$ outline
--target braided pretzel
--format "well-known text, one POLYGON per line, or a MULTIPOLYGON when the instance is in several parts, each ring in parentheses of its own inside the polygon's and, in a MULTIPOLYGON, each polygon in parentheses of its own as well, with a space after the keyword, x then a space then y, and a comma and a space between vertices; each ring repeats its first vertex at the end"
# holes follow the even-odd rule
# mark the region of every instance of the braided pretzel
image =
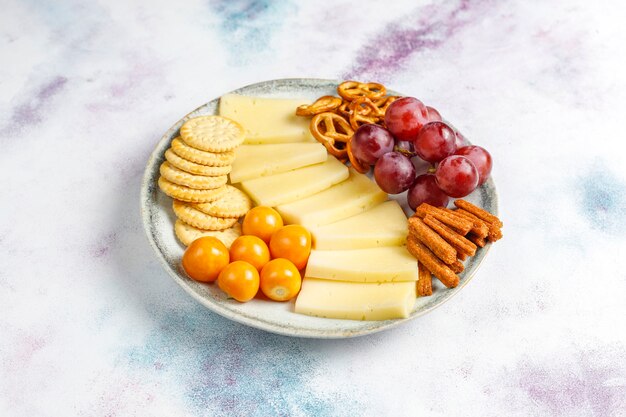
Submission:
POLYGON ((330 112, 318 113, 311 119, 310 126, 310 131, 315 138, 326 147, 329 153, 338 158, 345 158, 347 154, 346 143, 350 141, 354 132, 349 123, 341 116, 335 113, 330 112))
POLYGON ((351 145, 351 141, 349 141, 347 145, 347 154, 352 167, 358 172, 362 174, 366 173, 369 171, 370 167, 367 165, 361 163, 353 154, 351 145))
POLYGON ((374 124, 380 121, 380 119, 385 116, 376 105, 368 97, 359 97, 350 103, 348 107, 350 111, 349 116, 349 121, 351 126, 355 131, 362 124, 370 123, 374 124))
POLYGON ((382 84, 376 83, 362 83, 355 81, 345 81, 337 87, 338 94, 343 98, 349 101, 351 101, 359 97, 365 96, 371 99, 378 99, 386 95, 386 89, 382 84))
POLYGON ((313 103, 309 105, 303 105, 299 106, 296 110, 296 116, 312 116, 324 112, 331 111, 336 109, 342 104, 342 100, 340 98, 332 96, 322 96, 313 103))

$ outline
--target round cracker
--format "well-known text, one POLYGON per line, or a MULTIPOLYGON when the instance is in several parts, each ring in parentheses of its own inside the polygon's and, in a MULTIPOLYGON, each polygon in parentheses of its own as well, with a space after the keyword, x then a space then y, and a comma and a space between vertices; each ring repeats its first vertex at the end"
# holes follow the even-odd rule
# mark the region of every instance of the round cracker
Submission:
POLYGON ((249 197, 242 191, 230 185, 226 185, 226 193, 219 199, 213 202, 194 204, 194 208, 207 214, 212 216, 226 218, 238 218, 243 216, 252 208, 252 203, 249 197))
POLYGON ((187 144, 179 137, 173 139, 171 145, 171 149, 179 156, 191 162, 208 166, 228 166, 232 164, 235 158, 235 154, 234 151, 228 151, 220 153, 207 152, 195 149, 187 144))
POLYGON ((159 188, 167 195, 175 199, 188 202, 201 203, 214 201, 220 198, 226 191, 226 187, 224 186, 214 189, 202 190, 194 189, 176 184, 169 181, 165 177, 160 177, 158 181, 159 188))
POLYGON ((174 167, 194 175, 214 176, 228 175, 233 167, 229 165, 215 167, 198 164, 187 160, 179 156, 171 149, 166 150, 165 155, 166 160, 174 167))
POLYGON ((237 222, 237 218, 220 218, 206 214, 196 209, 188 203, 176 200, 173 201, 173 208, 174 212, 178 218, 188 224, 201 229, 208 230, 224 230, 230 228, 237 222))
POLYGON ((218 239, 229 249, 234 240, 241 235, 242 231, 240 223, 236 223, 231 227, 222 231, 213 231, 200 229, 190 225, 179 219, 175 222, 174 230, 177 237, 185 246, 189 246, 193 241, 201 237, 208 236, 216 237, 218 239))
POLYGON ((212 115, 206 115, 193 118, 185 122, 180 129, 180 135, 187 144, 199 150, 213 152, 223 152, 235 149, 238 146, 243 143, 245 136, 245 132, 242 126, 238 123, 234 121, 220 116, 212 115))
POLYGON ((226 184, 227 180, 227 175, 215 176, 207 176, 190 174, 171 165, 168 161, 164 161, 160 167, 160 175, 173 183, 195 189, 200 189, 202 190, 219 188, 226 184))

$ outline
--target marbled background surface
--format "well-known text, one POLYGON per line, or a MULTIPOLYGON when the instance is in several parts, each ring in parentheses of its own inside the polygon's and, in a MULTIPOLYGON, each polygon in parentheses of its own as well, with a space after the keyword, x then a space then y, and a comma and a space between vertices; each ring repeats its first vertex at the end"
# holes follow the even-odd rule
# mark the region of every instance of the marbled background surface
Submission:
POLYGON ((626 6, 620 1, 361 1, 210 1, 168 2, 0 0, 0 165, 2 172, 0 215, 0 415, 5 416, 428 416, 625 416, 626 408, 626 184, 624 122, 626 95, 626 6), (473 141, 491 150, 506 237, 494 247, 473 281, 461 294, 437 310, 402 327, 368 337, 339 341, 304 340, 277 336, 234 324, 199 306, 163 272, 144 237, 139 214, 139 183, 148 155, 163 132, 189 110, 229 90, 252 82, 285 77, 355 78, 380 81, 435 106, 473 141))

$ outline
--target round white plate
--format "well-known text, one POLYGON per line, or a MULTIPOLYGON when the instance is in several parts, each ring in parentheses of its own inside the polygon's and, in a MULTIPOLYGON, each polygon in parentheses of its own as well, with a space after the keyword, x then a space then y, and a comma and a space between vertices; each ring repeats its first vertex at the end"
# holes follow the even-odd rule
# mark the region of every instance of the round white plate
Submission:
MULTIPOLYGON (((460 285, 452 289, 444 288, 437 280, 433 279, 434 292, 432 296, 418 298, 409 318, 383 321, 358 321, 317 318, 294 313, 294 300, 284 303, 255 299, 247 303, 240 303, 227 297, 215 284, 199 283, 187 277, 179 263, 185 248, 175 237, 173 226, 176 219, 172 210, 172 199, 158 189, 159 167, 164 160, 164 153, 184 122, 190 118, 202 115, 217 113, 219 98, 215 98, 188 114, 172 126, 159 141, 146 166, 141 191, 141 211, 145 230, 149 240, 164 268, 175 281, 200 303, 220 315, 243 324, 275 333, 291 336, 319 338, 348 338, 372 333, 393 327, 427 313, 457 294, 471 279, 489 250, 490 244, 478 250, 477 254, 466 261, 464 272, 460 274, 460 285)), ((307 79, 281 79, 249 85, 232 92, 237 94, 273 98, 308 98, 312 100, 323 95, 336 95, 337 80, 307 79)), ((494 214, 498 214, 496 190, 493 182, 490 178, 486 183, 470 195, 466 199, 494 214)), ((404 208, 408 212, 404 196, 399 196, 404 208)), ((395 92, 389 92, 396 95, 402 95, 395 92)))

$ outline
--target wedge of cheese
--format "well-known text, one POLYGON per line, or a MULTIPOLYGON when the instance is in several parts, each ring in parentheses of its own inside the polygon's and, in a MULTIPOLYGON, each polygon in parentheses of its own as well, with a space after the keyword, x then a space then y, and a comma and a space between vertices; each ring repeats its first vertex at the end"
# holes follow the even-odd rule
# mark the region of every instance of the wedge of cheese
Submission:
POLYGON ((231 94, 220 97, 219 115, 235 120, 245 128, 246 132, 245 144, 265 144, 310 141, 315 141, 309 130, 309 118, 295 116, 296 109, 299 105, 311 103, 306 99, 274 99, 254 97, 231 94))
POLYGON ((409 317, 416 299, 416 284, 411 282, 386 283, 382 284, 370 283, 359 283, 323 280, 311 278, 305 278, 295 304, 295 312, 302 314, 327 318, 361 320, 383 320, 409 317))
POLYGON ((243 145, 236 149, 230 177, 231 184, 238 183, 245 180, 276 174, 319 163, 326 161, 328 155, 325 147, 321 144, 317 142, 299 143, 264 145, 243 145))
POLYGON ((326 190, 303 199, 291 203, 280 205, 276 207, 286 223, 297 224, 310 228, 335 222, 363 212, 386 200, 388 196, 375 183, 365 176, 350 169, 350 175, 348 179, 326 190))
POLYGON ((407 234, 407 218, 397 201, 391 200, 378 205, 371 209, 358 215, 333 223, 322 226, 314 226, 309 229, 312 235, 314 248, 320 250, 335 250, 356 249, 387 246, 400 246, 405 243, 407 234))
POLYGON ((407 250, 404 246, 386 247, 349 250, 323 250, 312 250, 306 268, 305 277, 354 282, 388 282, 417 281, 418 277, 417 261, 407 250))
POLYGON ((309 196, 329 188, 333 185, 341 182, 348 178, 350 170, 333 156, 329 156, 325 162, 274 175, 248 180, 241 182, 241 188, 254 200, 256 204, 271 207, 292 202, 309 196))

